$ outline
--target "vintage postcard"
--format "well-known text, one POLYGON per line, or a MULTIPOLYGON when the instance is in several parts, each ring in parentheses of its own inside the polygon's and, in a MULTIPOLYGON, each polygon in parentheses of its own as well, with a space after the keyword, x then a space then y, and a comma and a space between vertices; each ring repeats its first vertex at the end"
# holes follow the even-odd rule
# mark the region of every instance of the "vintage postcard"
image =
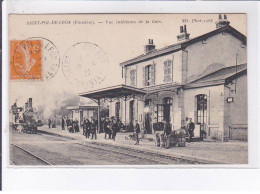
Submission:
POLYGON ((165 166, 169 165, 234 164, 248 164, 248 119, 247 64, 247 14, 235 14, 216 13, 212 14, 12 14, 8 16, 9 76, 9 166, 82 166, 97 165, 101 166, 138 165, 158 165, 165 166))

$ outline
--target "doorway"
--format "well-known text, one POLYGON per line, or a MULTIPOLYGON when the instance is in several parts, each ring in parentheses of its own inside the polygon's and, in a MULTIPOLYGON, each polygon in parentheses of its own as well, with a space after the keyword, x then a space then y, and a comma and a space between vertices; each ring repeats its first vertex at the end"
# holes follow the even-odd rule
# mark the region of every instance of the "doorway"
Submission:
POLYGON ((196 113, 196 120, 195 122, 200 125, 200 139, 203 140, 206 136, 206 132, 207 116, 207 95, 203 94, 200 94, 196 96, 197 105, 196 103, 197 110, 196 113))
POLYGON ((166 122, 169 123, 171 122, 171 116, 172 98, 168 97, 167 97, 163 99, 163 117, 166 122))
POLYGON ((152 101, 151 99, 147 99, 146 101, 145 99, 145 124, 144 122, 145 126, 145 133, 151 134, 152 132, 152 115, 150 109, 152 101))

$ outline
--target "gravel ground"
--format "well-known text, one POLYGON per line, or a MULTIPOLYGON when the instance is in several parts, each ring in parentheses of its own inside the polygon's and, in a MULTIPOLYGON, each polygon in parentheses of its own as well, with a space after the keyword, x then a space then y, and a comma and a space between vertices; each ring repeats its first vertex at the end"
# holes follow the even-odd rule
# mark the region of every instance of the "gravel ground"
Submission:
MULTIPOLYGON (((94 140, 103 143, 110 144, 120 146, 126 146, 135 149, 142 149, 151 150, 167 155, 173 154, 182 156, 186 156, 206 159, 220 163, 227 164, 248 164, 248 142, 236 141, 223 142, 215 141, 208 141, 187 143, 185 147, 172 147, 168 149, 159 148, 155 147, 155 142, 146 140, 140 141, 140 145, 136 146, 134 141, 125 139, 132 133, 118 133, 116 137, 116 142, 109 140, 104 140, 104 134, 97 134, 98 140, 94 140)), ((84 141, 92 141, 87 139, 81 134, 82 132, 76 134, 72 134, 65 130, 63 131, 59 128, 49 129, 45 126, 39 129, 49 132, 54 133, 61 135, 78 139, 84 141)), ((153 135, 149 134, 148 133, 147 138, 153 138, 153 135)))
MULTIPOLYGON (((43 159, 54 165, 142 165, 165 164, 180 164, 180 161, 173 160, 165 158, 161 158, 158 156, 145 155, 144 153, 123 149, 125 148, 119 148, 115 149, 114 145, 103 146, 95 145, 91 142, 87 142, 82 140, 74 140, 57 137, 49 135, 39 134, 28 134, 15 132, 11 132, 11 143, 18 145, 26 150, 43 159)), ((40 162, 27 153, 11 146, 10 152, 11 160, 14 164, 21 165, 42 165, 40 162)))

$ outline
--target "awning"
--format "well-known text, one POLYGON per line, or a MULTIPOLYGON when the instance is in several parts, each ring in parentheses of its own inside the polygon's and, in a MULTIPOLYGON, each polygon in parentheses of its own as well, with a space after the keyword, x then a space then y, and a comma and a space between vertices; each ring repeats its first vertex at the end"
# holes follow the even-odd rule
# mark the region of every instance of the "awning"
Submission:
POLYGON ((91 91, 78 94, 80 95, 78 96, 85 97, 95 100, 99 100, 102 99, 109 100, 120 99, 126 100, 131 98, 140 97, 146 94, 146 93, 147 92, 142 89, 137 88, 125 85, 116 85, 118 86, 114 86, 96 90, 91 91))
POLYGON ((92 105, 91 106, 87 105, 81 105, 79 106, 71 106, 67 107, 67 110, 77 110, 81 109, 84 110, 93 109, 97 109, 98 108, 97 104, 96 106, 92 105))
POLYGON ((161 92, 168 91, 177 93, 177 90, 183 86, 181 84, 177 84, 167 83, 169 84, 164 84, 153 86, 146 88, 145 87, 145 91, 148 95, 155 94, 161 92))

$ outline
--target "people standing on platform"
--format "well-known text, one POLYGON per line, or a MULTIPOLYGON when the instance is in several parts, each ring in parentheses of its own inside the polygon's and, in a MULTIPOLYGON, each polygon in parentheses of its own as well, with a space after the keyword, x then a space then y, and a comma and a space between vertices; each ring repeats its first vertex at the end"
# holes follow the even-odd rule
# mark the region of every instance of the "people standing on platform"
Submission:
POLYGON ((135 124, 136 122, 135 127, 135 131, 136 141, 135 145, 139 145, 139 136, 140 130, 140 126, 137 120, 135 120, 135 124))
POLYGON ((51 118, 48 119, 48 125, 50 129, 51 127, 51 118))
POLYGON ((110 126, 111 124, 108 117, 107 117, 105 121, 104 122, 104 127, 105 135, 105 139, 107 139, 107 134, 109 137, 110 130, 110 126))
POLYGON ((79 132, 79 124, 77 119, 75 119, 74 124, 74 132, 77 133, 79 132))
POLYGON ((123 125, 122 121, 118 118, 117 122, 118 128, 118 132, 122 131, 120 130, 123 129, 123 125))
POLYGON ((91 121, 92 119, 91 124, 91 132, 92 136, 91 140, 93 140, 93 138, 97 139, 97 121, 92 118, 91 121))
POLYGON ((99 134, 104 132, 104 124, 105 118, 103 117, 101 117, 100 121, 100 125, 99 134))
POLYGON ((91 129, 91 123, 87 118, 86 121, 86 138, 89 138, 90 137, 91 129))
POLYGON ((166 147, 164 148, 168 149, 170 145, 170 138, 171 132, 172 132, 170 123, 166 120, 164 118, 163 123, 163 136, 161 140, 161 142, 163 142, 162 146, 160 147, 166 147))
POLYGON ((65 130, 65 120, 63 116, 62 118, 62 123, 61 121, 62 129, 63 130, 65 130))
POLYGON ((74 132, 73 127, 73 123, 69 118, 67 121, 67 126, 70 133, 73 133, 74 132))
POLYGON ((86 136, 86 118, 84 116, 82 124, 83 132, 83 136, 86 136))
POLYGON ((67 116, 66 120, 67 130, 69 130, 69 124, 70 120, 69 122, 69 117, 67 116))
POLYGON ((170 123, 165 120, 163 120, 163 128, 164 136, 167 136, 171 134, 171 127, 170 123))
POLYGON ((195 124, 192 122, 192 118, 189 118, 189 122, 187 126, 188 131, 189 135, 189 142, 192 142, 192 139, 194 135, 195 124))
POLYGON ((118 132, 118 124, 115 118, 114 120, 113 118, 111 127, 112 131, 112 138, 115 142, 116 133, 118 132))

